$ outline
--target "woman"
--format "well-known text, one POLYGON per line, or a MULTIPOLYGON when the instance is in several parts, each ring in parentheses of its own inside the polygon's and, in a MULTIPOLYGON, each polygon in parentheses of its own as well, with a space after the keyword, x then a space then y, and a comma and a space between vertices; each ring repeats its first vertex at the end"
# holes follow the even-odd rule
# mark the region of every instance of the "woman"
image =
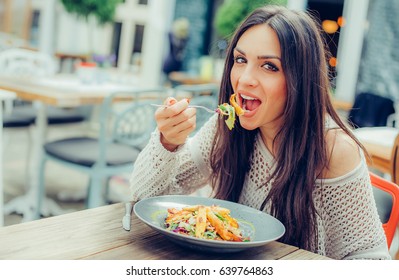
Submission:
POLYGON ((189 22, 187 18, 179 18, 174 21, 173 26, 173 30, 168 33, 169 43, 169 52, 163 64, 163 72, 167 75, 174 71, 180 71, 182 67, 185 49, 188 42, 189 34, 189 22))
POLYGON ((231 95, 237 93, 237 101, 246 111, 237 121, 233 130, 229 130, 221 117, 213 116, 194 137, 187 140, 188 135, 195 129, 195 109, 189 108, 187 100, 177 101, 171 98, 166 101, 167 107, 158 110, 155 114, 158 128, 136 162, 131 182, 134 199, 165 194, 187 194, 209 183, 213 189, 213 195, 217 198, 238 202, 267 212, 279 219, 286 226, 286 232, 280 241, 337 259, 369 258, 374 259, 389 259, 385 236, 377 213, 362 146, 336 114, 329 98, 329 81, 324 46, 318 27, 308 14, 274 6, 268 6, 255 10, 238 28, 229 46, 219 98, 220 103, 228 102, 231 95))

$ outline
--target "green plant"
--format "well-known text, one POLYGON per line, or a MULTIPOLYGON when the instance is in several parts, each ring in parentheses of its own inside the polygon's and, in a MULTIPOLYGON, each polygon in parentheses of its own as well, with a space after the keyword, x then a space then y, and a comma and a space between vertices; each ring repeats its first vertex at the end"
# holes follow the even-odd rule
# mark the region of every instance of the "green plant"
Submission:
POLYGON ((244 18, 251 12, 255 9, 261 6, 268 5, 266 4, 286 5, 287 0, 225 0, 218 10, 215 17, 215 28, 219 36, 226 38, 230 37, 234 31, 244 18))
POLYGON ((116 8, 118 3, 122 2, 122 0, 61 0, 61 1, 65 8, 69 13, 75 14, 80 17, 86 18, 87 20, 89 16, 93 15, 97 19, 99 24, 104 24, 113 21, 116 8))

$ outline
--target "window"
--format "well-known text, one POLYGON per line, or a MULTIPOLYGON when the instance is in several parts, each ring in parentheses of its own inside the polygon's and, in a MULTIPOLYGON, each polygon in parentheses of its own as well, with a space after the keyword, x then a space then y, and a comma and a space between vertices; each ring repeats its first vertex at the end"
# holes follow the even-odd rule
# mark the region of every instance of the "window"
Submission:
POLYGON ((135 28, 135 34, 133 44, 133 53, 141 53, 142 49, 143 38, 144 30, 145 26, 143 25, 136 25, 135 28))
POLYGON ((148 5, 148 0, 138 0, 138 4, 141 5, 148 5))
POLYGON ((115 22, 113 27, 113 31, 111 47, 111 53, 115 54, 115 62, 116 66, 118 65, 118 61, 120 42, 122 26, 122 23, 120 22, 115 22))
POLYGON ((27 40, 29 39, 29 34, 31 26, 32 14, 32 7, 30 1, 26 0, 5 0, 0 2, 0 7, 1 31, 7 33, 11 34, 24 39, 27 40))

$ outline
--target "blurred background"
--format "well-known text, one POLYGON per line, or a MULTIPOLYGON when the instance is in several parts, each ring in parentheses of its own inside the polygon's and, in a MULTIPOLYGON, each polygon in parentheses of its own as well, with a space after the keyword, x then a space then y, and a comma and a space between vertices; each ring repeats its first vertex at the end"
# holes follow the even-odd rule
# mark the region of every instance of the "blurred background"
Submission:
POLYGON ((369 0, 354 1, 350 0, 276 0, 272 1, 218 0, 111 0, 107 1, 81 0, 0 0, 0 48, 4 49, 16 46, 35 49, 55 55, 59 60, 61 72, 75 72, 77 61, 93 61, 102 67, 114 67, 124 72, 135 74, 144 85, 161 84, 167 81, 178 83, 183 74, 196 78, 208 79, 220 77, 223 64, 224 53, 229 36, 237 25, 250 10, 265 3, 282 4, 294 9, 311 10, 321 21, 326 40, 332 55, 330 62, 335 93, 338 99, 352 102, 357 92, 370 92, 397 99, 398 85, 398 53, 395 49, 394 40, 398 34, 399 25, 395 16, 398 11, 399 2, 392 0, 381 1, 369 0), (170 77, 170 72, 184 72, 181 76, 177 75, 170 77), (172 51, 175 61, 166 61, 172 51), (172 37, 182 42, 171 42, 172 37), (342 74, 337 76, 338 68, 342 74))
MULTIPOLYGON (((146 86, 162 86, 173 88, 183 85, 208 84, 217 84, 222 73, 228 40, 235 28, 250 11, 263 4, 274 4, 285 5, 291 9, 308 10, 320 20, 322 31, 331 53, 329 64, 331 75, 331 93, 335 107, 345 119, 349 118, 356 98, 365 93, 385 98, 390 102, 390 107, 382 107, 378 117, 389 111, 383 119, 384 126, 390 119, 394 123, 396 119, 395 109, 399 99, 399 52, 396 45, 399 34, 399 1, 395 0, 255 0, 102 0, 0 0, 0 54, 8 49, 21 48, 44 53, 54 58, 57 64, 56 74, 79 75, 82 82, 101 83, 110 81, 119 84, 146 86), (95 79, 88 74, 93 68, 97 70, 95 79)), ((14 198, 25 193, 25 175, 26 155, 30 139, 26 137, 23 130, 4 130, 8 142, 3 142, 3 160, 4 201, 9 202, 14 198)), ((89 182, 85 175, 50 164, 46 177, 47 193, 64 208, 84 209, 84 196, 73 195, 68 198, 60 194, 60 189, 68 189, 73 193, 82 193, 89 182)), ((111 187, 110 201, 123 201, 129 196, 128 176, 113 176, 110 183, 111 187)), ((73 135, 82 128, 81 124, 74 123, 60 126, 51 126, 46 137, 52 139, 73 135)), ((6 214, 5 225, 19 223, 22 218, 19 212, 6 214)), ((357 127, 366 126, 359 120, 357 127)), ((377 126, 373 122, 367 126, 377 126)))

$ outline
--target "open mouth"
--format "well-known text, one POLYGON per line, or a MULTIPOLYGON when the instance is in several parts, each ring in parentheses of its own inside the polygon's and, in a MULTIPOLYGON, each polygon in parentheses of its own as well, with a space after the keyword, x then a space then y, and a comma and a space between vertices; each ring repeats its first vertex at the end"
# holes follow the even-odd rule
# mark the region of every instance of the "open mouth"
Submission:
POLYGON ((252 111, 256 109, 260 106, 261 102, 260 100, 253 97, 248 96, 243 94, 240 94, 241 100, 242 105, 241 106, 244 110, 248 111, 252 111))

